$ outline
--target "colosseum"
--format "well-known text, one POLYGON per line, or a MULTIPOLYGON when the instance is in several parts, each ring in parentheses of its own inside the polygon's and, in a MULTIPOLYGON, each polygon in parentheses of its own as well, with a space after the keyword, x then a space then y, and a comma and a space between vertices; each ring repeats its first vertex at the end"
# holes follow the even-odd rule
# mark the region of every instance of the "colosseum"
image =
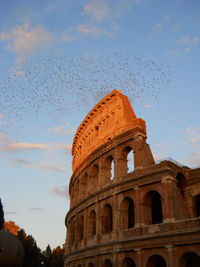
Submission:
POLYGON ((91 110, 77 129, 72 146, 72 166, 73 172, 70 182, 69 190, 70 196, 70 209, 67 214, 65 223, 67 228, 64 263, 64 267, 108 267, 112 266, 137 267, 200 267, 200 168, 193 169, 182 165, 172 160, 164 160, 157 163, 155 162, 149 146, 146 142, 147 136, 145 122, 142 118, 137 118, 129 102, 128 98, 119 91, 115 89, 105 97, 91 110))

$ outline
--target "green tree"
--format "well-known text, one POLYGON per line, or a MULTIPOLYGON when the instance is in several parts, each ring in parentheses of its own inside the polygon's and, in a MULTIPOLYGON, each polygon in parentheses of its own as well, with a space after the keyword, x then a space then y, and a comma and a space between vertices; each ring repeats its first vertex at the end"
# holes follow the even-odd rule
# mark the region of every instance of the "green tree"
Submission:
POLYGON ((0 198, 0 231, 2 229, 5 221, 4 219, 4 215, 3 206, 0 198))
POLYGON ((45 267, 50 267, 50 264, 52 252, 50 245, 47 246, 45 251, 43 251, 44 259, 44 261, 45 267))
POLYGON ((62 248, 59 246, 58 246, 52 251, 50 263, 50 267, 63 267, 64 265, 64 248, 62 248))
POLYGON ((21 241, 24 247, 25 254, 24 267, 37 267, 44 266, 44 257, 41 252, 40 248, 37 247, 37 244, 33 237, 30 235, 26 235, 25 231, 22 228, 18 233, 18 237, 21 241))

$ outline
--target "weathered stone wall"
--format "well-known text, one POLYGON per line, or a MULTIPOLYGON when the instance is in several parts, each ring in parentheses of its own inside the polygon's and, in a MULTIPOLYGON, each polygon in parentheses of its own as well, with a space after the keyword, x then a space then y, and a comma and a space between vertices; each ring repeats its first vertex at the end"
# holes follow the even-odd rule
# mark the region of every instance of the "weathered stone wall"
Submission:
MULTIPOLYGON (((73 147, 73 174, 70 181, 70 210, 66 217, 67 236, 66 241, 65 266, 80 266, 84 267, 101 266, 161 266, 185 266, 199 264, 200 246, 200 189, 199 185, 200 175, 200 169, 192 170, 186 167, 181 167, 171 161, 165 161, 155 164, 151 151, 146 141, 145 121, 137 119, 126 97, 116 89, 100 102, 110 101, 106 108, 100 111, 87 126, 82 123, 77 132, 75 136, 73 147), (82 141, 83 153, 75 152, 81 139, 90 127, 94 129, 105 110, 116 113, 107 124, 108 129, 100 130, 97 135, 90 135, 89 143, 82 141), (132 153, 134 170, 129 170, 129 157, 132 153), (122 121, 122 130, 119 126, 122 121), (82 133, 78 137, 77 133, 82 133)), ((99 108, 97 104, 90 114, 99 108)))

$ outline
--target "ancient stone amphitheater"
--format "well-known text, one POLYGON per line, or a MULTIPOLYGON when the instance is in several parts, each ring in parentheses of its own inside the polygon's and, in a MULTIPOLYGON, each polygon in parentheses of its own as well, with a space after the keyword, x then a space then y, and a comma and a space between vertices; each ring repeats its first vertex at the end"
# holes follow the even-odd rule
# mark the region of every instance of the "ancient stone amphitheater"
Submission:
POLYGON ((156 164, 149 146, 146 142, 147 137, 146 132, 145 121, 136 117, 127 97, 118 90, 114 90, 99 102, 88 114, 78 128, 74 138, 72 149, 73 163, 73 174, 70 181, 70 209, 66 217, 67 233, 65 251, 65 266, 70 267, 132 266, 145 267, 175 267, 200 267, 200 168, 191 169, 171 160, 164 160, 156 164))

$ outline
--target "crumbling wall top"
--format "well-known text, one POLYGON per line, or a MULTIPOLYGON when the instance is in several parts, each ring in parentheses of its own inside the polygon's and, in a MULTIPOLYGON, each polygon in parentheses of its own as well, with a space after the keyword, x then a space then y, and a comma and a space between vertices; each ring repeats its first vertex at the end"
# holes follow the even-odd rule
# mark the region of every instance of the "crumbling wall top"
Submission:
POLYGON ((73 172, 85 158, 96 149, 106 142, 112 139, 116 136, 120 134, 133 128, 139 127, 146 135, 146 130, 145 121, 139 118, 137 118, 133 110, 127 97, 121 93, 121 91, 115 89, 101 100, 87 115, 78 128, 73 141, 72 150, 72 154, 73 158, 72 163, 73 172))

